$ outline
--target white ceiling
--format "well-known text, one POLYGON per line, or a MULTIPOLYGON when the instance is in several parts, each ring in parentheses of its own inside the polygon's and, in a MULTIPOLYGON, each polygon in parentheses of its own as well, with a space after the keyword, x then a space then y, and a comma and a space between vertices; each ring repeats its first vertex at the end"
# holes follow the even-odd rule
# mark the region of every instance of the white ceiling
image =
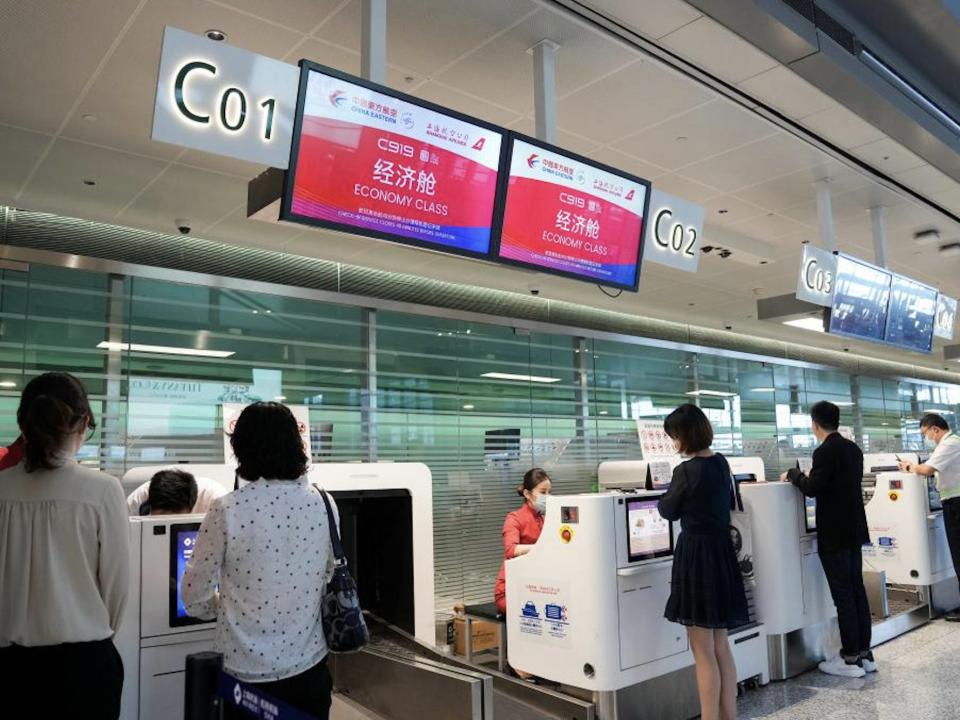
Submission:
MULTIPOLYGON (((593 285, 485 264, 350 236, 258 222, 245 218, 246 184, 262 167, 151 141, 150 128, 162 29, 167 24, 198 33, 213 27, 224 30, 231 44, 293 63, 302 57, 359 73, 359 0, 99 0, 95 3, 0 0, 0 203, 171 233, 177 217, 190 218, 198 236, 522 292, 537 285, 542 297, 793 340, 840 348, 842 341, 754 320, 757 296, 791 293, 802 242, 818 239, 814 181, 831 178, 839 247, 869 259, 873 256, 868 210, 876 202, 885 205, 891 267, 960 296, 960 259, 944 259, 912 242, 913 231, 935 225, 945 240, 960 238, 960 225, 907 195, 897 194, 739 105, 592 27, 586 27, 541 0, 389 0, 388 4, 389 85, 504 126, 533 132, 532 61, 526 50, 544 37, 557 41, 558 144, 655 181, 654 185, 707 206, 707 243, 713 233, 736 251, 733 259, 704 256, 697 276, 644 264, 640 292, 609 299, 593 285), (764 267, 735 262, 737 248, 768 258, 764 267)), ((680 0, 592 0, 591 5, 798 122, 896 180, 960 214, 960 186, 752 46, 680 0)), ((858 344, 857 352, 906 359, 903 353, 858 344)))

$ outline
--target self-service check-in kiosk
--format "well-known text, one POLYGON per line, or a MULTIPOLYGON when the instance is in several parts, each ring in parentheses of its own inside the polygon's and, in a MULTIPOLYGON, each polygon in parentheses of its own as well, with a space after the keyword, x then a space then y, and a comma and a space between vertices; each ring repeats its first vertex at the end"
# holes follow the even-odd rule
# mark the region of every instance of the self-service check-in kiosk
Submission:
MULTIPOLYGON (((621 719, 646 717, 689 718, 697 714, 695 681, 685 628, 664 619, 663 613, 670 591, 673 549, 678 527, 660 517, 656 507, 662 491, 641 491, 633 493, 607 493, 549 497, 542 535, 529 553, 506 562, 508 657, 512 666, 570 687, 591 693, 605 716, 621 719)), ((752 625, 730 634, 740 678, 766 682, 766 638, 762 626, 752 625)))
MULTIPOLYGON (((755 596, 757 615, 767 630, 770 678, 777 680, 792 677, 810 669, 829 655, 836 640, 836 613, 817 551, 815 517, 815 510, 792 484, 779 482, 741 482, 740 487, 744 503, 751 520, 753 535, 753 559, 757 577, 755 596)), ((742 469, 734 467, 735 474, 742 469)))
POLYGON ((938 496, 932 491, 927 477, 898 471, 897 461, 919 462, 916 453, 868 454, 864 456, 866 511, 870 542, 863 550, 865 578, 873 579, 868 584, 872 612, 877 622, 874 628, 875 642, 882 642, 928 621, 930 616, 954 608, 959 601, 954 570, 938 496))
MULTIPOLYGON (((434 578, 432 476, 426 465, 419 463, 335 463, 311 465, 308 480, 330 492, 337 502, 344 552, 357 585, 362 607, 387 623, 409 633, 427 645, 436 645, 434 578)), ((115 641, 124 663, 125 675, 121 720, 164 720, 182 716, 185 655, 213 648, 214 622, 200 622, 185 615, 177 590, 203 517, 202 515, 130 518, 131 586, 125 617, 115 641)), ((234 486, 234 467, 225 465, 183 465, 132 468, 123 478, 124 486, 132 489, 150 478, 157 470, 175 468, 234 486)))

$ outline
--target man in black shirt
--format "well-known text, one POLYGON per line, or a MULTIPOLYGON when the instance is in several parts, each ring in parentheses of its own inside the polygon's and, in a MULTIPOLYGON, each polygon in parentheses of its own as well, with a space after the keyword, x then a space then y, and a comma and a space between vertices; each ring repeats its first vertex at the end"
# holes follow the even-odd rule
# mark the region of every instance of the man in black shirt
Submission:
POLYGON ((860 678, 867 672, 874 672, 877 668, 871 650, 871 616, 862 573, 862 546, 870 541, 862 497, 863 455, 858 446, 838 433, 840 411, 836 405, 822 400, 811 408, 812 431, 821 444, 814 452, 812 468, 808 476, 795 467, 782 475, 782 479, 791 482, 806 496, 816 498, 817 535, 819 554, 837 611, 842 647, 839 656, 820 663, 819 669, 828 674, 860 678))

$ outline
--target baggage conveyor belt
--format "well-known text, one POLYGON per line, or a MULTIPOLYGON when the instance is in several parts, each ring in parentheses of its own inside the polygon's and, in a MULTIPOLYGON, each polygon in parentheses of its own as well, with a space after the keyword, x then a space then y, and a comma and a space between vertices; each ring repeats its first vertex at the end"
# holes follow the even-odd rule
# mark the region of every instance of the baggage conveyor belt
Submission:
POLYGON ((358 705, 391 720, 598 720, 594 703, 501 674, 495 670, 468 664, 461 659, 447 655, 423 644, 407 633, 368 615, 367 620, 371 636, 371 643, 358 653, 330 656, 330 667, 334 682, 334 690, 358 705))

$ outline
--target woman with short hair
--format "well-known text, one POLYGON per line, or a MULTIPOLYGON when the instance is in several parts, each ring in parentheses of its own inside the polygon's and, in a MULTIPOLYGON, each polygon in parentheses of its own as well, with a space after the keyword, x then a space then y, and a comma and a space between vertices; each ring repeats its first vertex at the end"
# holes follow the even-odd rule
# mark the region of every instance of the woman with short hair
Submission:
POLYGON ((326 663, 328 651, 321 620, 321 602, 335 566, 327 513, 321 493, 307 481, 308 457, 301 438, 298 423, 288 408, 275 402, 258 402, 243 409, 229 441, 239 464, 237 472, 248 484, 214 501, 202 523, 194 552, 183 576, 181 593, 186 611, 194 617, 217 620, 215 648, 224 655, 224 669, 239 679, 256 685, 263 691, 319 719, 329 718, 332 683, 326 663))

